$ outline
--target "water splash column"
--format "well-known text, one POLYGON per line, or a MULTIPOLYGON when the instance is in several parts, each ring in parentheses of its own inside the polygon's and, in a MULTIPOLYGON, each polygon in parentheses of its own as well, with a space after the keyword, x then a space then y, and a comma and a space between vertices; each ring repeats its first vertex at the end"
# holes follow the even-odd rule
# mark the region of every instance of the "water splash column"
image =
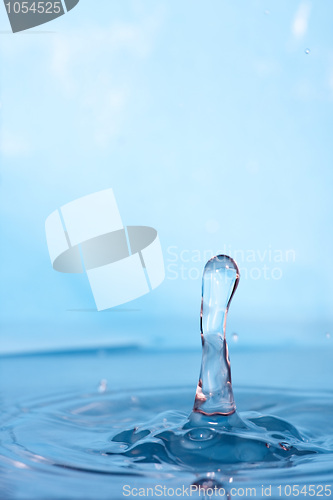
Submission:
POLYGON ((200 322, 202 345, 202 361, 199 381, 197 387, 193 411, 208 415, 232 415, 236 410, 231 381, 231 372, 226 339, 226 323, 229 306, 238 284, 240 275, 236 262, 230 257, 223 255, 219 255, 208 261, 204 269, 202 284, 202 296, 200 322))

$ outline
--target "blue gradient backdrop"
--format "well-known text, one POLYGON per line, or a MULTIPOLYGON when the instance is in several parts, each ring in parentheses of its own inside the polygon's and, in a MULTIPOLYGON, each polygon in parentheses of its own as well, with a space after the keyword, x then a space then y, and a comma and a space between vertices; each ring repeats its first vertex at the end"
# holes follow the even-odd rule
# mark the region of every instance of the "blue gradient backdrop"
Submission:
POLYGON ((113 343, 140 343, 151 346, 199 346, 200 275, 208 253, 228 252, 237 258, 243 277, 231 308, 229 328, 239 334, 239 344, 326 343, 332 328, 333 273, 332 269, 333 97, 333 2, 251 0, 244 2, 225 0, 138 1, 81 0, 77 7, 63 17, 34 30, 14 35, 1 5, 1 139, 0 143, 1 167, 1 348, 3 352, 113 343), (166 263, 166 281, 149 295, 116 309, 97 314, 86 276, 55 273, 50 264, 44 233, 44 220, 53 210, 75 198, 112 186, 125 224, 154 226, 159 232, 166 263))

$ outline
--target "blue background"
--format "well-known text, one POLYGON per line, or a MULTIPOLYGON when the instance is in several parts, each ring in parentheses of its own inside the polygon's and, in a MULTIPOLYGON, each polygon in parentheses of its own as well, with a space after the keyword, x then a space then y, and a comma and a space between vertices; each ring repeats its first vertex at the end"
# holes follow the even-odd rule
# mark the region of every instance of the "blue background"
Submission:
POLYGON ((75 9, 51 23, 20 34, 11 34, 4 7, 0 5, 1 69, 1 261, 1 349, 3 353, 97 345, 136 344, 155 347, 199 345, 200 276, 207 256, 223 252, 235 257, 241 269, 242 278, 230 312, 229 331, 239 334, 238 345, 291 344, 332 344, 327 334, 332 331, 332 249, 333 3, 327 0, 321 2, 256 0, 240 1, 137 1, 81 0, 75 9), (44 232, 45 218, 56 208, 79 197, 112 186, 125 225, 150 225, 158 229, 166 264, 166 281, 150 294, 118 308, 97 313, 86 276, 58 274, 51 267, 44 232), (282 256, 283 262, 274 262, 275 255, 282 256))

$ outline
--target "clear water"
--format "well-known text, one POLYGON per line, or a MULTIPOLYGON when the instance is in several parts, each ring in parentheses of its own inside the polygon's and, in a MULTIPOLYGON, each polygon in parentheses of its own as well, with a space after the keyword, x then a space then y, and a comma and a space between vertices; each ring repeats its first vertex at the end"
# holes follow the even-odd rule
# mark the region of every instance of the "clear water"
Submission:
POLYGON ((325 393, 305 394, 275 390, 242 388, 236 394, 239 416, 248 424, 253 422, 253 429, 233 430, 208 424, 191 430, 185 429, 193 400, 193 387, 184 388, 162 389, 122 392, 95 392, 91 394, 70 393, 56 397, 43 397, 37 400, 22 400, 1 416, 1 498, 16 499, 122 498, 123 485, 145 488, 160 485, 172 488, 187 486, 202 481, 213 481, 227 488, 255 487, 259 499, 262 485, 272 485, 275 493, 279 484, 332 484, 333 442, 333 405, 331 396, 325 393), (265 419, 261 415, 275 415, 265 419))
POLYGON ((125 485, 128 493, 133 487, 145 497, 163 491, 164 498, 182 489, 195 495, 211 495, 215 491, 220 498, 239 498, 245 496, 246 488, 252 488, 250 496, 276 498, 289 497, 293 486, 310 488, 299 496, 315 492, 316 496, 331 496, 333 452, 333 406, 331 393, 247 388, 238 389, 235 398, 231 382, 231 370, 225 333, 228 309, 239 280, 238 266, 227 256, 219 256, 206 263, 203 279, 201 318, 202 360, 199 381, 193 403, 193 388, 187 387, 141 389, 129 391, 114 390, 113 382, 102 378, 93 393, 62 391, 61 396, 46 396, 46 390, 38 397, 16 399, 4 406, 1 417, 0 442, 1 499, 27 499, 122 498, 125 485))

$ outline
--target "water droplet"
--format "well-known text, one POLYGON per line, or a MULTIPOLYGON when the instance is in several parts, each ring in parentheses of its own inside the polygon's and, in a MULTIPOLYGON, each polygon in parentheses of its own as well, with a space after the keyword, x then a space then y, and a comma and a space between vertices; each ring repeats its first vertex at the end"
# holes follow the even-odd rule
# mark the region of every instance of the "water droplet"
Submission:
POLYGON ((310 49, 308 48, 305 49, 305 54, 308 54, 306 55, 310 54, 310 49))
POLYGON ((288 443, 284 442, 280 442, 282 443, 279 443, 279 445, 284 451, 288 451, 292 448, 291 447, 288 443))
POLYGON ((224 255, 218 255, 209 260, 204 269, 202 284, 201 322, 202 352, 202 362, 200 376, 195 398, 194 411, 207 415, 232 415, 235 411, 235 404, 232 390, 230 365, 225 334, 227 314, 231 300, 238 285, 239 277, 239 272, 237 264, 231 257, 224 255))
POLYGON ((325 336, 326 336, 327 339, 330 339, 331 337, 331 335, 328 331, 325 336))
POLYGON ((238 334, 234 332, 232 335, 232 338, 233 342, 237 343, 239 339, 239 338, 238 334))
POLYGON ((102 379, 99 384, 98 388, 98 392, 101 393, 102 393, 106 392, 107 388, 107 381, 106 379, 102 379))

